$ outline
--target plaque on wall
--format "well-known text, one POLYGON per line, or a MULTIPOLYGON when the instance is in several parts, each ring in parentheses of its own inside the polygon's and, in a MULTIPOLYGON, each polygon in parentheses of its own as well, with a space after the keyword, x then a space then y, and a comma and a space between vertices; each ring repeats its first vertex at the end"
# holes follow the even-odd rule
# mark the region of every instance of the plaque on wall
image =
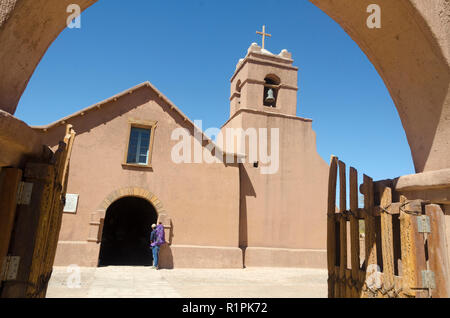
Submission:
POLYGON ((68 194, 67 192, 66 196, 66 200, 63 212, 70 213, 76 213, 78 201, 79 194, 68 194))

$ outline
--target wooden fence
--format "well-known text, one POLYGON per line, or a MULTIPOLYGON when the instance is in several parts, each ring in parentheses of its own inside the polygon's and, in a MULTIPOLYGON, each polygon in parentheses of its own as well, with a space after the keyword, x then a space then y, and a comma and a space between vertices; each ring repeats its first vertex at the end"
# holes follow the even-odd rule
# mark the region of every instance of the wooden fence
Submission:
POLYGON ((372 179, 365 175, 359 191, 364 195, 364 208, 358 208, 358 171, 351 167, 349 171, 349 209, 347 205, 346 165, 333 156, 330 165, 328 197, 327 247, 328 265, 328 294, 330 298, 381 298, 414 297, 418 298, 431 297, 450 297, 449 271, 444 216, 440 206, 421 200, 409 200, 405 197, 397 194, 388 186, 380 182, 374 183, 372 179), (336 206, 336 192, 338 175, 339 177, 339 206, 336 206))

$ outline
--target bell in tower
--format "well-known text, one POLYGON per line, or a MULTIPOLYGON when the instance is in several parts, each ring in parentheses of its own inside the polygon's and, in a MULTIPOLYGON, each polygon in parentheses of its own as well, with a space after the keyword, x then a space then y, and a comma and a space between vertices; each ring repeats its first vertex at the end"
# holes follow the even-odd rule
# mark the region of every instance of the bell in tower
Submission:
POLYGON ((269 76, 264 79, 264 99, 263 104, 264 106, 273 107, 275 108, 277 106, 276 103, 278 94, 278 90, 280 83, 279 79, 272 75, 273 76, 269 76))
POLYGON ((267 98, 266 96, 265 103, 268 104, 272 104, 270 105, 274 104, 275 100, 274 96, 273 89, 270 88, 267 93, 267 98))

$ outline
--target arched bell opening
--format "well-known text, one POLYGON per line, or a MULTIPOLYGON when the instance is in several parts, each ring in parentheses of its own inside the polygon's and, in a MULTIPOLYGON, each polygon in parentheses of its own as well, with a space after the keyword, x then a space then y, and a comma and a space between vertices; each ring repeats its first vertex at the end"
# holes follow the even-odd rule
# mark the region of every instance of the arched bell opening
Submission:
POLYGON ((274 107, 274 109, 277 105, 277 101, 278 93, 280 85, 280 79, 274 75, 268 75, 264 80, 264 92, 263 97, 264 95, 263 105, 269 107, 274 107))

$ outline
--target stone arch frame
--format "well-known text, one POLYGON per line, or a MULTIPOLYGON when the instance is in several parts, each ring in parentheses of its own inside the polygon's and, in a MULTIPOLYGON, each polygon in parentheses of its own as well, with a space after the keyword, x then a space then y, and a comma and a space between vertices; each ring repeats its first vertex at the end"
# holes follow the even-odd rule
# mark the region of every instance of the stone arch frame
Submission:
POLYGON ((276 82, 276 85, 280 85, 281 83, 281 79, 278 75, 271 73, 267 74, 266 74, 264 78, 264 81, 268 79, 272 80, 272 81, 276 82))
POLYGON ((101 203, 95 211, 91 213, 89 225, 89 236, 87 240, 89 242, 99 243, 101 242, 103 227, 103 222, 106 215, 106 212, 110 205, 120 199, 127 197, 135 197, 147 200, 155 209, 158 218, 158 222, 162 222, 166 230, 171 230, 171 220, 158 197, 150 191, 140 187, 124 187, 116 190, 110 193, 101 203))

